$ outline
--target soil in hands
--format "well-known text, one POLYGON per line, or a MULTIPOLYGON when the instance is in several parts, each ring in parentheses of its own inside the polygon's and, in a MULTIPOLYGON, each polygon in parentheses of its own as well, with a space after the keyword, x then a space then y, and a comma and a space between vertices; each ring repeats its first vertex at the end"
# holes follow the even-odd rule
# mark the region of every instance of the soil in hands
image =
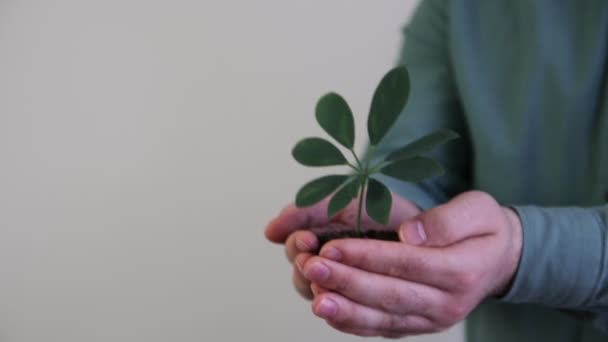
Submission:
POLYGON ((310 229, 316 236, 319 242, 319 248, 314 252, 318 253, 325 243, 337 239, 354 238, 373 239, 387 241, 399 241, 399 237, 397 232, 393 230, 383 229, 375 229, 361 228, 361 236, 358 236, 354 227, 350 226, 335 224, 321 228, 314 228, 310 229))

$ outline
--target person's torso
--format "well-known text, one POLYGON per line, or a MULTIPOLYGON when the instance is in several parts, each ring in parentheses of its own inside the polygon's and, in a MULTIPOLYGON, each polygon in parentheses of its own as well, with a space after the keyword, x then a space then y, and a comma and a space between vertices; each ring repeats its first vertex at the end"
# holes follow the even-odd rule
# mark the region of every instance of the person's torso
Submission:
POLYGON ((450 60, 454 64, 455 80, 472 137, 473 159, 473 187, 491 192, 500 201, 512 204, 532 204, 548 206, 581 205, 587 206, 605 203, 608 190, 608 2, 600 0, 537 1, 517 0, 487 1, 452 1, 449 26, 450 60))
MULTIPOLYGON (((490 193, 504 204, 555 206, 591 206, 608 202, 608 2, 600 0, 535 1, 523 0, 463 0, 448 2, 450 60, 453 65, 454 77, 470 132, 473 164, 472 186, 490 193)), ((539 341, 607 341, 608 336, 560 311, 533 306, 512 305, 496 302, 488 302, 478 308, 470 317, 467 327, 468 341, 510 341, 514 342, 539 341)))

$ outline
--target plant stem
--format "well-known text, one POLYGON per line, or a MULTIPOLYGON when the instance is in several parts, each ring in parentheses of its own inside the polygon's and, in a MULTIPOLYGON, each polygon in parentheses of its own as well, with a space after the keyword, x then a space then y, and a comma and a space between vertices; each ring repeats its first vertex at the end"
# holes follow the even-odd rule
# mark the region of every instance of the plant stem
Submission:
POLYGON ((364 199, 364 195, 366 187, 367 179, 367 175, 363 175, 361 180, 359 197, 358 210, 356 228, 356 234, 357 238, 362 236, 361 231, 361 220, 363 204, 364 199))
POLYGON ((359 168, 359 169, 363 169, 363 167, 359 159, 353 149, 350 149, 350 151, 352 154, 359 168))
POLYGON ((373 158, 376 148, 376 146, 372 145, 370 148, 369 153, 366 159, 366 163, 364 172, 367 174, 368 174, 369 166, 370 162, 373 158))
MULTIPOLYGON (((365 168, 361 167, 361 173, 360 171, 361 179, 360 190, 358 208, 356 230, 356 237, 362 237, 361 228, 361 223, 362 211, 365 193, 366 187, 370 173, 369 172, 369 167, 370 161, 373 157, 376 148, 373 144, 369 149, 369 153, 366 159, 365 164, 365 168)), ((357 162, 361 165, 360 161, 357 158, 357 162)), ((356 156, 353 151, 353 155, 356 156)))
POLYGON ((360 168, 354 165, 349 162, 347 162, 347 165, 353 169, 354 170, 358 172, 361 172, 360 168))

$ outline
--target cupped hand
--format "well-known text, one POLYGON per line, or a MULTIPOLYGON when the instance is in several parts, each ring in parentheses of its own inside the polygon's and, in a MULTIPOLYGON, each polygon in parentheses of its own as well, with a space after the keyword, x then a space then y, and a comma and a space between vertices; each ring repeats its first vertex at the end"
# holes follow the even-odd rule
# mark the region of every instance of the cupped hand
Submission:
MULTIPOLYGON (((307 229, 322 228, 335 224, 346 225, 356 227, 358 201, 355 200, 339 213, 332 217, 327 217, 328 198, 315 205, 305 208, 298 208, 293 204, 288 205, 281 213, 268 224, 265 231, 266 238, 272 242, 285 244, 285 249, 288 260, 293 264, 297 258, 301 261, 313 257, 312 252, 318 249, 318 241, 315 235, 307 229)), ((421 211, 413 203, 394 194, 393 196, 391 215, 387 226, 381 226, 366 215, 362 215, 362 225, 369 228, 397 229, 400 223, 416 215, 421 211)), ((311 283, 302 273, 298 266, 294 264, 292 279, 295 288, 301 295, 308 299, 312 299, 311 283)))
POLYGON ((295 262, 307 281, 311 282, 314 296, 313 312, 340 331, 363 336, 399 337, 440 331, 453 325, 462 320, 486 297, 505 293, 516 271, 520 258, 522 242, 521 225, 515 211, 502 207, 489 195, 481 192, 470 192, 460 195, 447 203, 425 212, 402 224, 399 231, 401 242, 391 242, 355 239, 335 240, 325 245, 317 256, 295 253, 295 262))

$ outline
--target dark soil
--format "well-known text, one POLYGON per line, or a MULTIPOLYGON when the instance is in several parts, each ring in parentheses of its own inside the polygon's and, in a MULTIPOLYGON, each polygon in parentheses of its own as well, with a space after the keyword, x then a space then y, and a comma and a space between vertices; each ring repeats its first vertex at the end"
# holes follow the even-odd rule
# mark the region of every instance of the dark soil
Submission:
POLYGON ((311 231, 316 235, 319 242, 319 246, 316 252, 318 253, 324 244, 332 240, 348 238, 355 238, 372 239, 388 241, 399 241, 399 237, 397 232, 392 230, 388 230, 370 229, 362 228, 361 236, 357 236, 355 229, 351 226, 339 225, 333 225, 329 227, 319 228, 312 228, 311 231))

